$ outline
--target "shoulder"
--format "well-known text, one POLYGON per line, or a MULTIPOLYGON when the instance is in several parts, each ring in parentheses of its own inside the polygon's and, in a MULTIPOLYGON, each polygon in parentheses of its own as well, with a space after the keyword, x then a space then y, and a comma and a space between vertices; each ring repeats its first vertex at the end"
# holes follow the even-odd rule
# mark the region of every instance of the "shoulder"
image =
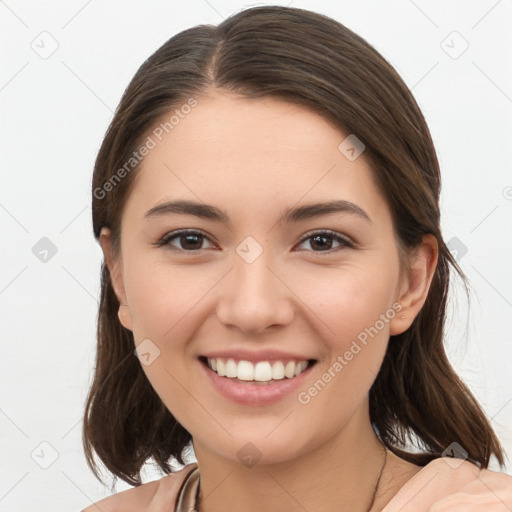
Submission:
POLYGON ((174 510, 177 495, 182 483, 185 479, 198 464, 194 463, 186 466, 180 470, 167 475, 160 479, 114 494, 99 501, 89 506, 80 512, 158 512, 162 510, 167 510, 171 512, 174 510))
POLYGON ((512 509, 512 476, 502 473, 486 469, 481 469, 467 461, 449 458, 436 458, 415 474, 400 490, 381 512, 394 512, 399 510, 403 512, 450 512, 454 511, 475 512, 480 511, 485 507, 486 512, 497 512, 504 510, 512 509))

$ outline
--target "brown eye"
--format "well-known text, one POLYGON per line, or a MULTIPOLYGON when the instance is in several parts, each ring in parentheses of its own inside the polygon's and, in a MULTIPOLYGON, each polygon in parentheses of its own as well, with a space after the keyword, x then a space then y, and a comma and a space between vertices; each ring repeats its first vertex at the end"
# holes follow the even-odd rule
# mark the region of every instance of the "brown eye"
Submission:
POLYGON ((204 249, 203 245, 205 241, 209 241, 207 236, 198 231, 188 230, 171 233, 162 238, 158 243, 159 246, 166 246, 172 249, 180 250, 186 252, 198 251, 204 249))
POLYGON ((333 246, 336 242, 339 246, 334 247, 334 250, 345 247, 353 247, 352 242, 334 232, 328 231, 320 231, 322 232, 311 233, 301 241, 301 245, 308 241, 309 247, 315 252, 327 252, 333 250, 333 246))

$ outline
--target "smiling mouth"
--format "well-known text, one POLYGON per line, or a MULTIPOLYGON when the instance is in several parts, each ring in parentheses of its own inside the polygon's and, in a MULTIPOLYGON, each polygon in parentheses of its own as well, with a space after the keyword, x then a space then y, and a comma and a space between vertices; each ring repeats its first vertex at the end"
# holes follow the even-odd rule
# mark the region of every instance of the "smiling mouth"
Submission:
POLYGON ((236 361, 231 358, 208 358, 200 355, 199 359, 208 369, 218 375, 239 383, 250 384, 264 385, 292 379, 300 375, 314 365, 318 361, 314 359, 298 361, 287 361, 286 363, 282 361, 260 361, 255 363, 245 360, 236 361))

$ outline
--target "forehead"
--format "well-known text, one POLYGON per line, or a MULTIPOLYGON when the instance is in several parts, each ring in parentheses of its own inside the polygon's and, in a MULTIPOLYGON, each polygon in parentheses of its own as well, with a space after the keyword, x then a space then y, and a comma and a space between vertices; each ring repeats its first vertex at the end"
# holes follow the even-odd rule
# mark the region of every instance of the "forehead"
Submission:
POLYGON ((174 118, 174 125, 166 124, 173 112, 162 117, 159 131, 150 133, 155 145, 144 158, 139 169, 135 187, 137 192, 129 197, 130 209, 138 210, 139 216, 160 201, 174 199, 199 200, 229 210, 231 205, 241 216, 273 210, 280 211, 295 204, 341 199, 354 201, 373 217, 388 216, 388 208, 373 182, 372 170, 363 153, 352 161, 338 148, 348 135, 312 110, 273 98, 246 99, 234 94, 213 92, 206 96, 196 97, 197 105, 186 114, 174 118))

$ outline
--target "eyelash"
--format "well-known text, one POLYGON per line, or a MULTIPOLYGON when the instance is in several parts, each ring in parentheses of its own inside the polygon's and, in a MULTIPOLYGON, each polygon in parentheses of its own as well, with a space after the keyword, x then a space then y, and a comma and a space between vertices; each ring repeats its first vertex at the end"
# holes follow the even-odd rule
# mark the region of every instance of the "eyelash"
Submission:
MULTIPOLYGON (((311 251, 319 254, 326 253, 330 254, 344 247, 351 248, 355 247, 354 243, 346 237, 342 236, 335 232, 330 230, 320 230, 306 233, 298 245, 300 245, 310 239, 320 236, 326 236, 330 237, 341 244, 341 247, 333 248, 323 251, 311 251)), ((181 237, 179 236, 194 235, 198 235, 209 241, 211 243, 213 243, 207 235, 198 230, 185 229, 172 232, 161 238, 155 245, 159 247, 165 246, 169 249, 192 254, 197 254, 204 249, 192 250, 188 250, 175 248, 170 245, 171 240, 181 237)))

